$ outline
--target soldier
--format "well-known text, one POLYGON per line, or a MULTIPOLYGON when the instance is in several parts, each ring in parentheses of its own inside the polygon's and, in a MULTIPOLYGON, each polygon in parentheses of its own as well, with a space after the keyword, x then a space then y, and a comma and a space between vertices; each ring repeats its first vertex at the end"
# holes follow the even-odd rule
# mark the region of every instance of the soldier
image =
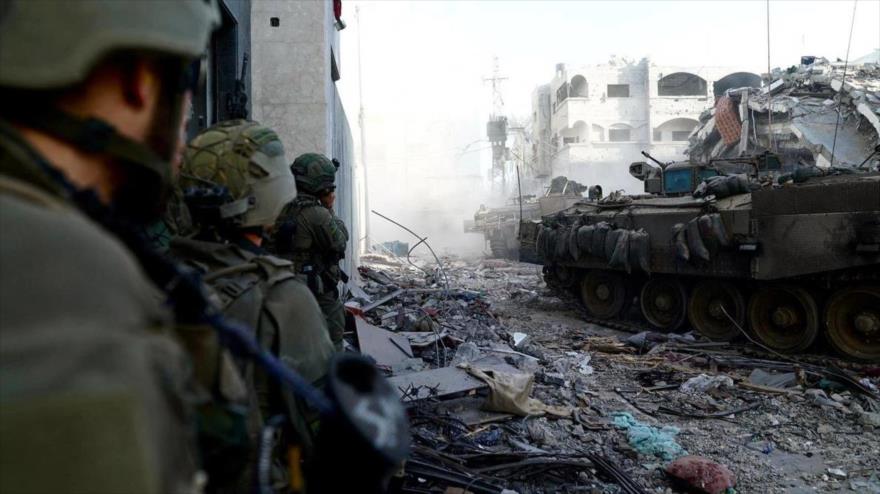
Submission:
POLYGON ((0 492, 198 492, 204 484, 194 448, 190 361, 168 330, 171 315, 162 304, 155 271, 155 257, 132 227, 154 220, 167 190, 185 94, 198 83, 193 63, 203 52, 220 16, 214 2, 182 0, 172 2, 64 1, 10 1, 0 5, 0 191, 0 390, 0 492))
MULTIPOLYGON (((171 241, 170 254, 205 273, 205 279, 213 289, 225 314, 252 327, 263 347, 272 351, 312 383, 319 383, 325 375, 334 352, 320 308, 308 288, 296 279, 291 262, 267 254, 261 247, 265 228, 273 226, 284 206, 296 197, 296 186, 285 159, 283 146, 275 132, 252 121, 230 120, 204 130, 190 142, 185 153, 179 182, 197 232, 193 239, 178 238, 171 241)), ((282 434, 288 444, 295 444, 308 459, 312 450, 312 439, 304 405, 248 362, 241 362, 242 375, 247 376, 252 405, 251 423, 252 443, 257 444, 260 431, 270 418, 281 415, 293 426, 293 434, 282 434)), ((251 483, 251 476, 243 475, 243 484, 251 483)), ((278 464, 289 465, 289 459, 278 464)))
POLYGON ((330 336, 337 350, 341 352, 345 320, 344 310, 339 296, 338 285, 340 281, 347 282, 347 277, 337 264, 344 256, 349 234, 344 224, 334 213, 333 208, 335 200, 335 174, 339 163, 317 153, 307 153, 296 158, 291 167, 300 195, 284 210, 278 223, 275 246, 276 253, 293 261, 296 271, 304 275, 325 316, 330 336))

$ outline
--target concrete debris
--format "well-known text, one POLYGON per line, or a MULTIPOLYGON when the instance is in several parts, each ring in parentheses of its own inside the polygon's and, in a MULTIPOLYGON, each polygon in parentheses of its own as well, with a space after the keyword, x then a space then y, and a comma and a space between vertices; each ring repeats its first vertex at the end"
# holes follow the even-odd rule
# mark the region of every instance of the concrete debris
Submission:
POLYGON ((736 484, 735 475, 725 466, 699 456, 685 456, 674 461, 666 467, 666 472, 693 491, 709 494, 723 494, 732 491, 736 484))
MULTIPOLYGON (((768 150, 781 154, 784 169, 802 163, 819 166, 857 167, 863 164, 880 141, 880 65, 873 63, 855 63, 847 66, 845 82, 843 64, 818 58, 809 64, 802 64, 783 70, 775 69, 763 88, 731 88, 716 103, 715 108, 701 116, 701 123, 691 135, 688 153, 692 159, 702 161, 756 154, 768 150)), ((876 155, 863 166, 874 170, 880 165, 880 158, 876 155)))
POLYGON ((728 376, 724 375, 709 376, 705 374, 701 374, 688 380, 679 387, 682 392, 691 394, 700 393, 707 393, 727 389, 732 389, 734 386, 733 380, 728 376))
POLYGON ((682 472, 715 472, 714 476, 691 475, 706 492, 718 492, 706 478, 722 478, 729 487, 735 480, 718 472, 736 472, 736 491, 786 493, 825 491, 880 493, 875 472, 880 471, 880 452, 875 435, 880 428, 880 403, 874 397, 880 375, 873 367, 839 361, 828 356, 798 355, 798 364, 742 344, 712 342, 695 335, 648 332, 634 313, 612 328, 587 322, 572 302, 553 297, 534 266, 499 259, 466 261, 451 257, 442 258, 450 289, 433 261, 375 256, 362 263, 359 295, 349 306, 352 311, 404 290, 363 315, 369 324, 409 341, 411 358, 395 347, 382 347, 397 352, 396 363, 385 369, 407 406, 412 426, 414 455, 404 468, 403 492, 444 492, 450 487, 476 493, 499 493, 508 488, 522 494, 559 492, 630 493, 673 493, 674 477, 665 466, 690 453, 701 459, 677 464, 716 465, 682 472), (528 403, 526 407, 499 405, 485 405, 493 400, 528 403), (485 381, 455 366, 461 363, 488 377, 485 381), (538 418, 525 412, 533 405, 547 407, 538 418))
POLYGON ((832 477, 838 479, 845 479, 847 476, 846 472, 839 468, 829 468, 828 470, 827 468, 827 473, 832 477))
POLYGON ((748 377, 749 382, 756 385, 765 386, 772 388, 788 388, 797 385, 797 378, 795 372, 783 373, 779 374, 775 373, 767 372, 761 369, 755 368, 748 377))

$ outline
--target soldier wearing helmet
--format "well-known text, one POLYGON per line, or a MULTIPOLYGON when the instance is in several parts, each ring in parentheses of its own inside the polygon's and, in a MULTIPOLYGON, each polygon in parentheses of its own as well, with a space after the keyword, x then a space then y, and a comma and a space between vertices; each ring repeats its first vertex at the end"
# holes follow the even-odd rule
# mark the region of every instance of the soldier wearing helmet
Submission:
POLYGON ((333 212, 335 197, 335 178, 338 162, 316 153, 307 153, 297 157, 291 166, 300 194, 283 212, 276 228, 275 249, 277 254, 292 261, 297 272, 305 275, 309 287, 315 295, 326 318, 330 337, 337 349, 341 351, 345 321, 344 310, 339 297, 338 286, 340 281, 346 282, 347 278, 337 264, 343 259, 348 239, 348 232, 344 224, 333 212))
POLYGON ((159 290, 173 287, 159 270, 150 269, 162 263, 135 232, 159 213, 172 175, 170 161, 176 148, 185 97, 198 80, 196 66, 220 17, 215 1, 177 0, 172 2, 66 1, 11 0, 0 3, 0 188, 0 302, 0 361, 4 362, 0 376, 0 492, 198 492, 203 486, 193 434, 194 406, 204 396, 192 394, 191 360, 168 331, 173 320, 159 290))
MULTIPOLYGON (((233 120, 215 125, 203 131, 190 142, 184 155, 180 176, 180 185, 197 233, 193 238, 177 238, 171 242, 170 253, 202 272, 225 314, 254 328, 260 343, 314 384, 324 377, 334 352, 320 308, 308 288, 297 280, 289 261, 269 255, 261 248, 266 227, 273 226, 283 207, 297 196, 296 184, 285 159, 283 145, 274 131, 251 121, 233 120)), ((284 416, 291 432, 282 434, 284 446, 296 445, 307 459, 312 451, 312 439, 304 404, 269 381, 267 376, 250 362, 240 362, 240 369, 246 377, 252 404, 250 422, 251 441, 256 447, 261 429, 271 417, 284 416)), ((290 459, 283 459, 289 448, 283 447, 273 457, 280 465, 287 465, 290 459)), ((240 479, 246 484, 253 480, 251 475, 243 474, 240 479)), ((284 468, 272 468, 273 472, 282 472, 284 468)))

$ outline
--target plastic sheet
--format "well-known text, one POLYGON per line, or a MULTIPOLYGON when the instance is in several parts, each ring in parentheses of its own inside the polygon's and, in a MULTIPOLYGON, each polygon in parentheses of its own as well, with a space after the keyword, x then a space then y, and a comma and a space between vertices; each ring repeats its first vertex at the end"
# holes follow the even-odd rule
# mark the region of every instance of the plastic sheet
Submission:
POLYGON ((629 444, 641 454, 657 456, 668 462, 688 453, 674 440, 679 431, 678 427, 666 426, 659 429, 642 423, 637 420, 628 412, 613 412, 613 425, 627 431, 627 437, 629 444))

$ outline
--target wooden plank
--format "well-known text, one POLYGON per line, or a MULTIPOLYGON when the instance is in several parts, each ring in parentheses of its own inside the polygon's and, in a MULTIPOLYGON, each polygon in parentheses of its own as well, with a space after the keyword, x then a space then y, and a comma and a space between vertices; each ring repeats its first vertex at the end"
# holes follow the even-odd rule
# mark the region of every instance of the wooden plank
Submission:
POLYGON ((412 357, 412 349, 407 337, 369 324, 363 318, 356 318, 358 342, 361 353, 368 355, 374 359, 379 366, 390 367, 412 357))
POLYGON ((465 371, 456 367, 445 367, 443 368, 435 369, 397 376, 389 378, 391 384, 405 401, 414 401, 432 397, 438 398, 488 387, 485 383, 469 374, 465 371), (418 390, 418 394, 414 397, 406 393, 414 388, 418 390), (436 390, 432 395, 431 389, 436 390))

